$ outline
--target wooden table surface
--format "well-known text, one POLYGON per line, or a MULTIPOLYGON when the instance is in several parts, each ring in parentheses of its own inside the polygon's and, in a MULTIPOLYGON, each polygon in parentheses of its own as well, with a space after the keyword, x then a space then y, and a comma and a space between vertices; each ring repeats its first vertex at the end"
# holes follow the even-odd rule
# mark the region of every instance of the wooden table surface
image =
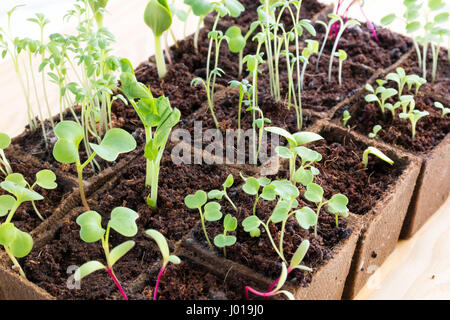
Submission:
MULTIPOLYGON (((396 249, 389 257, 385 263, 376 270, 365 287, 360 292, 356 299, 450 299, 450 198, 440 209, 412 239, 399 242, 396 249)), ((115 35, 116 39, 112 54, 122 57, 126 57, 136 66, 153 53, 153 39, 151 31, 143 22, 142 16, 147 0, 110 0, 109 13, 105 18, 105 26, 115 35)), ((20 133, 26 123, 25 104, 11 61, 6 60, 0 63, 0 112, 0 132, 5 132, 13 136, 20 133)), ((19 34, 29 34, 33 26, 23 20, 36 12, 43 12, 54 22, 50 26, 49 32, 69 32, 73 30, 73 25, 62 23, 60 18, 70 6, 71 0, 28 0, 32 5, 22 9, 13 25, 19 34)), ((388 12, 400 10, 402 0, 378 0, 376 1, 367 1, 366 10, 374 22, 379 22, 380 18, 387 13, 387 8, 392 8, 388 12)), ((49 99, 54 112, 58 111, 57 93, 54 87, 49 91, 49 99)), ((183 38, 184 24, 175 19, 173 29, 178 38, 183 38)), ((11 0, 2 0, 0 7, 0 13, 4 15, 16 2, 11 0)), ((190 20, 187 26, 188 33, 193 32, 196 24, 194 20, 190 20)), ((358 9, 353 11, 356 17, 362 19, 358 9)), ((4 26, 5 20, 3 15, 0 19, 0 27, 4 26)), ((182 3, 182 0, 175 0, 176 3, 182 3)), ((393 29, 401 27, 394 24, 393 29)))

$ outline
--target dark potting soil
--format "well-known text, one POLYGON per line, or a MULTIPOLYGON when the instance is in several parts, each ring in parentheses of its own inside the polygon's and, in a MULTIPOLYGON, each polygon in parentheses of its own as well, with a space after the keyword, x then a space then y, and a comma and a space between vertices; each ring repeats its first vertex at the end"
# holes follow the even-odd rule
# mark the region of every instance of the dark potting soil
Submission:
MULTIPOLYGON (((388 29, 379 26, 375 26, 378 42, 374 37, 369 26, 365 22, 360 25, 349 26, 344 32, 338 44, 338 49, 342 49, 347 53, 349 60, 355 62, 363 64, 374 69, 382 68, 386 68, 397 62, 413 45, 411 40, 399 34, 395 33, 388 29)), ((323 44, 325 33, 325 29, 323 25, 315 24, 315 28, 318 33, 314 39, 318 41, 320 48, 323 44)), ((326 45, 323 53, 330 55, 333 47, 335 38, 334 34, 329 34, 326 45)))
MULTIPOLYGON (((410 121, 401 119, 397 116, 402 110, 396 110, 396 116, 393 120, 391 112, 387 109, 384 118, 378 104, 370 103, 366 103, 362 98, 354 103, 360 106, 350 113, 352 117, 347 125, 367 136, 375 125, 381 125, 383 129, 378 132, 378 139, 401 148, 417 154, 423 154, 430 151, 441 142, 450 131, 450 118, 447 114, 443 119, 441 110, 434 107, 434 99, 419 91, 419 94, 415 96, 416 105, 416 109, 429 112, 429 116, 423 117, 417 122, 415 139, 412 138, 410 121)), ((343 108, 336 113, 335 118, 342 119, 343 108)), ((444 107, 450 107, 450 105, 444 105, 444 107)))
MULTIPOLYGON (((317 60, 317 56, 312 56, 306 70, 304 78, 304 86, 301 97, 303 108, 321 112, 327 111, 347 98, 351 97, 361 89, 373 74, 371 70, 361 65, 348 62, 344 62, 342 68, 342 85, 339 85, 338 78, 338 60, 334 59, 332 73, 330 83, 328 80, 329 58, 326 56, 322 56, 319 63, 319 68, 316 72, 315 67, 317 60)), ((288 92, 289 79, 285 60, 284 58, 280 60, 280 90, 282 98, 286 99, 288 92)), ((258 80, 259 94, 269 94, 270 90, 269 73, 264 70, 258 80)), ((293 79, 295 87, 297 84, 297 75, 294 71, 293 79)))
MULTIPOLYGON (((224 280, 202 267, 194 264, 182 258, 182 262, 178 265, 170 264, 161 279, 158 290, 158 300, 245 300, 245 286, 253 284, 245 279, 240 279, 237 277, 226 277, 224 280)), ((157 276, 156 272, 150 275, 150 278, 142 292, 132 297, 134 299, 152 300, 157 276)))
MULTIPOLYGON (((253 238, 241 228, 242 221, 247 217, 252 215, 252 210, 255 198, 246 194, 242 190, 233 188, 228 193, 230 197, 237 207, 237 213, 225 199, 220 201, 223 215, 230 214, 238 219, 238 230, 229 234, 236 235, 237 241, 235 245, 226 249, 226 258, 242 264, 271 279, 279 277, 281 270, 281 260, 275 251, 264 229, 261 226, 261 237, 253 238)), ((290 217, 286 225, 283 244, 285 258, 289 261, 302 241, 306 239, 310 241, 310 247, 303 262, 309 267, 316 268, 333 257, 332 248, 342 240, 348 237, 352 230, 347 228, 346 220, 340 220, 339 228, 335 226, 335 218, 323 210, 319 216, 318 237, 314 235, 313 229, 307 230, 302 229, 298 224, 295 217, 290 217)), ((263 200, 259 200, 255 214, 263 221, 267 221, 272 213, 276 203, 263 200)), ((306 286, 311 282, 313 274, 297 270, 291 273, 289 280, 298 285, 306 286)), ((221 222, 207 222, 206 227, 211 243, 214 237, 223 233, 223 226, 221 222)), ((209 249, 200 224, 193 231, 193 237, 203 245, 205 250, 209 249)), ((271 223, 270 230, 276 245, 279 246, 281 231, 281 223, 275 225, 271 223)), ((215 248, 217 255, 223 255, 223 250, 215 248)), ((306 206, 304 202, 300 200, 299 208, 306 206)))
POLYGON ((121 173, 118 179, 119 183, 105 193, 96 193, 91 198, 93 202, 97 202, 99 207, 108 212, 118 206, 125 206, 136 211, 141 215, 149 218, 146 227, 158 230, 169 240, 176 241, 182 238, 199 220, 199 214, 188 210, 184 203, 185 196, 195 193, 198 189, 208 191, 215 188, 220 188, 230 172, 224 168, 214 165, 200 165, 174 164, 170 156, 170 151, 166 150, 162 160, 159 180, 158 201, 158 208, 155 212, 146 204, 146 200, 151 191, 145 187, 145 179, 146 165, 144 157, 140 157, 131 162, 125 171, 121 173))
MULTIPOLYGON (((110 299, 119 291, 110 276, 103 269, 93 273, 81 280, 79 289, 69 289, 68 284, 74 284, 73 275, 75 269, 67 269, 74 266, 80 266, 88 261, 97 260, 105 264, 104 252, 100 241, 95 243, 86 243, 81 240, 79 235, 80 227, 75 221, 76 217, 70 219, 65 217, 52 240, 40 247, 35 249, 25 258, 20 261, 28 280, 39 286, 58 299, 65 300, 69 299, 98 300, 110 299)), ((134 247, 114 265, 114 272, 126 293, 127 287, 144 271, 157 261, 159 253, 155 248, 151 239, 145 235, 150 217, 141 214, 137 221, 138 233, 133 239, 136 243, 134 247)), ((130 239, 122 236, 113 230, 110 231, 110 249, 130 239)), ((104 229, 110 217, 110 211, 97 211, 103 218, 102 224, 104 229)))
MULTIPOLYGON (((34 202, 37 209, 43 218, 47 218, 53 214, 55 210, 69 193, 71 192, 75 185, 72 181, 57 176, 56 182, 59 186, 55 189, 51 190, 47 190, 37 186, 33 189, 43 196, 45 200, 36 201, 34 202)), ((41 170, 47 169, 51 169, 49 164, 44 162, 40 164, 34 161, 20 157, 15 153, 7 149, 4 151, 14 173, 21 173, 30 185, 34 184, 36 177, 36 173, 41 170)), ((34 210, 31 202, 25 202, 17 209, 12 221, 16 227, 23 231, 28 232, 32 231, 34 229, 42 222, 34 210)), ((0 188, 0 195, 9 194, 9 193, 0 188)))

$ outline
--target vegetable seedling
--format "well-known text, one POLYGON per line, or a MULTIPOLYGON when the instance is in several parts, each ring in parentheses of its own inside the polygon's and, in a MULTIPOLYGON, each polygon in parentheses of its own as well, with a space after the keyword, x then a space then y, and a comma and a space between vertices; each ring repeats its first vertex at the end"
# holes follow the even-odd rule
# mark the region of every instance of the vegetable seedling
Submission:
POLYGON ((386 100, 392 97, 398 93, 399 92, 395 89, 391 88, 385 88, 382 84, 382 82, 379 82, 379 85, 376 90, 370 84, 366 84, 365 89, 371 93, 365 96, 365 101, 369 103, 376 102, 377 102, 382 112, 383 116, 385 115, 385 110, 386 100), (377 96, 380 95, 380 97, 377 96))
POLYGON ((159 78, 164 78, 167 72, 162 48, 161 43, 161 39, 162 34, 171 28, 172 22, 172 14, 168 4, 166 0, 150 0, 147 5, 144 12, 144 21, 150 28, 153 32, 155 41, 155 51, 158 74, 159 78))
POLYGON ((258 22, 251 23, 251 25, 247 33, 243 36, 241 29, 237 26, 233 26, 229 27, 225 33, 226 38, 230 52, 239 54, 239 65, 238 78, 240 78, 242 74, 243 68, 243 55, 248 39, 258 26, 258 22))
POLYGON ((304 87, 304 76, 306 72, 307 65, 309 64, 309 59, 311 55, 318 53, 318 48, 319 44, 317 41, 313 40, 306 40, 307 44, 307 45, 302 51, 302 55, 300 58, 303 64, 301 75, 301 79, 300 83, 302 90, 304 87))
POLYGON ((185 197, 184 201, 186 206, 190 209, 198 209, 200 215, 203 231, 207 242, 211 251, 213 251, 213 246, 206 231, 205 220, 212 222, 220 220, 222 218, 221 207, 218 202, 211 202, 207 203, 207 194, 202 190, 198 190, 195 194, 191 194, 185 197))
POLYGON ((408 88, 408 90, 411 90, 413 86, 414 84, 415 86, 415 94, 417 95, 419 90, 421 86, 427 82, 426 79, 423 78, 413 74, 414 75, 409 75, 406 77, 406 81, 408 88))
POLYGON ((229 214, 227 214, 224 219, 223 223, 224 229, 224 233, 222 234, 217 235, 214 239, 214 244, 219 248, 223 248, 224 257, 226 258, 226 247, 230 247, 234 245, 236 242, 236 237, 232 235, 229 235, 226 233, 235 231, 237 227, 237 219, 229 214))
POLYGON ((215 189, 210 191, 208 194, 208 199, 211 199, 222 200, 223 196, 230 203, 235 211, 238 211, 237 207, 229 197, 226 190, 232 186, 234 182, 233 174, 229 174, 225 182, 222 184, 223 190, 219 190, 215 189))
POLYGON ((81 227, 80 232, 80 238, 87 243, 94 243, 101 240, 102 247, 106 258, 106 266, 102 263, 96 260, 87 262, 77 269, 74 275, 74 279, 78 281, 98 270, 105 270, 113 280, 122 295, 124 300, 128 300, 127 296, 122 287, 114 272, 113 267, 117 262, 120 259, 134 247, 135 242, 130 240, 123 243, 114 248, 110 252, 109 241, 110 229, 114 230, 125 237, 134 237, 137 233, 138 229, 136 223, 136 219, 140 216, 134 211, 125 207, 117 207, 112 210, 110 219, 105 230, 102 226, 102 218, 100 214, 95 211, 88 211, 82 214, 76 219, 76 223, 81 227))
POLYGON ((375 125, 373 128, 371 133, 369 133, 368 137, 372 139, 378 138, 377 137, 377 135, 380 130, 382 130, 382 126, 380 125, 375 125))
POLYGON ((338 77, 339 85, 342 86, 342 66, 344 61, 347 60, 348 57, 346 52, 344 50, 340 49, 339 49, 337 53, 335 53, 335 56, 339 58, 339 66, 338 77))
POLYGON ((0 132, 0 172, 5 176, 6 176, 13 173, 13 171, 8 161, 4 152, 5 149, 11 144, 11 140, 9 136, 7 134, 3 133, 0 132))
POLYGON ((348 122, 351 118, 350 112, 347 110, 346 110, 343 112, 342 119, 343 126, 346 126, 348 122))
POLYGON ((445 115, 450 114, 450 108, 448 108, 444 107, 442 103, 438 102, 434 102, 434 106, 442 111, 441 116, 442 119, 443 117, 444 119, 445 115))
POLYGON ((365 168, 369 167, 368 166, 368 161, 369 155, 371 155, 375 156, 391 165, 395 164, 393 163, 395 162, 391 159, 381 151, 378 149, 374 147, 369 147, 364 151, 363 156, 362 163, 365 168))
POLYGON ((171 255, 167 241, 163 235, 159 232, 155 230, 151 229, 146 231, 146 234, 150 236, 156 242, 161 253, 163 258, 163 263, 159 273, 158 274, 154 292, 153 300, 157 300, 157 294, 160 280, 166 269, 169 263, 169 262, 175 264, 180 264, 181 261, 179 257, 175 255, 171 255))
POLYGON ((106 161, 114 162, 120 154, 130 152, 136 148, 136 141, 129 133, 122 129, 116 128, 108 130, 105 135, 100 144, 88 143, 94 151, 86 161, 82 164, 79 154, 79 146, 84 138, 84 132, 81 125, 73 121, 62 121, 55 126, 55 134, 58 138, 53 150, 53 156, 58 162, 66 164, 75 164, 78 176, 78 181, 81 200, 86 210, 90 210, 85 196, 83 180, 83 170, 97 155, 106 161))
POLYGON ((400 113, 399 116, 402 119, 406 119, 410 120, 411 124, 411 127, 412 139, 415 139, 416 132, 416 128, 417 124, 420 119, 429 115, 429 111, 412 110, 414 111, 407 113, 400 113))

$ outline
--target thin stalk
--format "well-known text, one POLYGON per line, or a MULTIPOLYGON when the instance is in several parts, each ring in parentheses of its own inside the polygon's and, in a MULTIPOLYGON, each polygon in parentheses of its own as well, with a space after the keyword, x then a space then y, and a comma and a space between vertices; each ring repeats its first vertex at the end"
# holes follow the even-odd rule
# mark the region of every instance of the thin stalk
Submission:
POLYGON ((160 280, 166 269, 167 264, 165 263, 164 263, 159 272, 157 278, 156 284, 155 286, 153 300, 157 300, 157 294, 160 281, 160 280))
POLYGON ((107 272, 113 280, 121 294, 122 294, 124 300, 128 300, 128 299, 125 292, 122 287, 114 273, 113 269, 108 267, 107 272))
POLYGON ((238 109, 238 135, 237 140, 239 146, 241 135, 241 112, 244 95, 244 92, 241 84, 240 89, 240 91, 238 109))
POLYGON ((77 170, 78 180, 80 195, 82 202, 83 205, 87 211, 91 210, 87 202, 84 190, 83 175, 83 169, 93 160, 97 153, 93 152, 87 161, 82 164, 81 164, 79 160, 77 160, 76 165, 77 170))
POLYGON ((203 22, 204 18, 205 17, 200 17, 194 36, 194 45, 195 53, 198 53, 198 40, 201 26, 203 22))
POLYGON ((331 25, 327 25, 325 34, 323 42, 320 50, 318 56, 316 64, 316 71, 318 70, 319 66, 319 62, 323 52, 328 39, 329 33, 330 33, 331 25))
POLYGON ((416 51, 418 63, 419 68, 423 67, 422 66, 422 61, 420 49, 418 44, 416 40, 413 37, 413 43, 416 51))
POLYGON ((287 264, 286 260, 283 255, 279 250, 274 241, 269 229, 268 224, 270 221, 269 219, 266 224, 263 224, 264 227, 268 236, 269 240, 271 243, 271 244, 278 255, 283 261, 284 262, 287 264))
POLYGON ((239 53, 239 62, 238 79, 240 79, 241 78, 243 70, 243 56, 244 50, 241 50, 239 53))
POLYGON ((27 279, 25 274, 22 268, 17 260, 12 253, 9 247, 8 246, 4 246, 4 248, 9 257, 13 263, 16 269, 18 269, 18 271, 21 277, 25 279, 27 279))
POLYGON ((236 212, 237 211, 238 211, 237 207, 236 206, 233 202, 229 197, 227 193, 225 192, 224 196, 232 206, 236 212))
MULTIPOLYGON (((281 278, 277 278, 269 287, 266 293, 270 293, 273 289, 278 283, 280 279, 281 278)), ((290 267, 289 267, 287 270, 287 275, 288 275, 295 269, 290 267)))
POLYGON ((14 173, 8 161, 4 152, 4 150, 0 149, 0 158, 1 156, 0 162, 5 168, 7 175, 14 173))
POLYGON ((425 79, 427 78, 427 74, 426 63, 427 58, 428 42, 425 42, 423 46, 423 59, 422 66, 423 78, 425 79))
POLYGON ((339 59, 339 69, 338 76, 339 86, 342 86, 342 68, 343 60, 339 59))
POLYGON ((255 198, 255 201, 252 209, 253 215, 257 216, 256 215, 256 207, 258 202, 260 198, 260 195, 256 195, 258 196, 255 198))
POLYGON ((436 79, 437 70, 438 62, 438 57, 440 49, 440 47, 438 44, 436 49, 436 45, 432 44, 431 45, 433 57, 432 74, 432 82, 434 83, 436 79))
POLYGON ((338 43, 342 35, 345 30, 345 23, 339 30, 338 34, 335 40, 332 51, 330 55, 329 67, 328 74, 328 81, 331 82, 331 78, 332 68, 334 58, 338 43))
POLYGON ((318 230, 317 232, 318 226, 318 222, 320 211, 323 205, 325 205, 326 202, 321 202, 318 207, 316 212, 317 220, 314 227, 314 233, 316 237, 318 234, 318 230))
POLYGON ((202 208, 197 209, 199 210, 201 219, 202 226, 204 234, 208 244, 211 251, 213 251, 213 247, 206 231, 206 229, 204 217, 203 213, 201 209, 202 208))
POLYGON ((156 61, 157 65, 158 73, 159 78, 164 78, 167 72, 166 69, 163 52, 161 45, 161 41, 159 36, 155 36, 155 49, 156 61))
POLYGON ((272 292, 261 292, 254 289, 249 286, 246 286, 245 288, 245 292, 246 300, 250 300, 249 299, 248 293, 249 291, 258 296, 260 296, 266 298, 271 297, 276 295, 276 293, 272 292))

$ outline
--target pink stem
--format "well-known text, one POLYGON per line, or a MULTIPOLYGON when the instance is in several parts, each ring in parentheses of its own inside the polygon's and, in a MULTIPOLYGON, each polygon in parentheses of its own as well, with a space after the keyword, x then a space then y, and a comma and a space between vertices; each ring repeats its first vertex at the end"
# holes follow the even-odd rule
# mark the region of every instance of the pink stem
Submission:
POLYGON ((372 23, 367 17, 363 9, 363 7, 361 3, 360 4, 360 8, 361 12, 365 18, 369 26, 376 41, 379 41, 374 27, 372 23))
MULTIPOLYGON (((277 279, 271 284, 269 288, 266 292, 267 293, 271 292, 276 285, 278 284, 279 280, 279 278, 277 279)), ((292 268, 288 268, 287 271, 288 276, 294 269, 292 268)))
POLYGON ((115 283, 123 297, 124 300, 128 300, 128 299, 125 293, 118 280, 114 274, 113 270, 110 268, 108 268, 107 271, 108 273, 111 277, 115 283))
POLYGON ((246 286, 245 288, 245 292, 246 300, 249 300, 248 292, 250 291, 256 295, 261 296, 265 298, 270 297, 275 295, 275 293, 273 292, 269 292, 265 293, 258 291, 254 289, 249 286, 246 286))
POLYGON ((167 266, 163 265, 157 277, 157 279, 155 287, 153 300, 157 300, 157 293, 160 281, 160 280, 166 269, 166 267, 167 266))

